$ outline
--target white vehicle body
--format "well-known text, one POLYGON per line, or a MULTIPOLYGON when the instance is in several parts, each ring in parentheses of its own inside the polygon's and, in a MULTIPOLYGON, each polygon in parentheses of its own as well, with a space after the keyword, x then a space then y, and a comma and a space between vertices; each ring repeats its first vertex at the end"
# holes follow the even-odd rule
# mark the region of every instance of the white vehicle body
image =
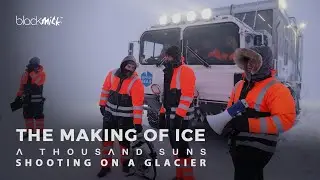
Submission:
MULTIPOLYGON (((302 34, 293 17, 289 18, 284 9, 281 8, 278 0, 267 0, 226 7, 211 9, 212 15, 209 19, 199 19, 192 22, 182 21, 179 23, 171 23, 164 25, 153 26, 143 33, 139 41, 139 58, 140 63, 138 71, 145 86, 146 104, 148 107, 148 117, 152 121, 156 121, 156 115, 160 107, 161 101, 160 96, 155 91, 156 87, 160 88, 161 93, 163 86, 163 66, 158 66, 154 62, 160 61, 160 49, 168 45, 177 45, 181 47, 185 61, 194 71, 196 75, 196 83, 197 93, 196 102, 198 109, 198 115, 195 121, 201 121, 205 120, 205 115, 219 113, 225 108, 234 84, 240 80, 242 71, 233 63, 229 62, 225 64, 215 64, 216 61, 203 59, 210 64, 209 68, 204 66, 199 59, 191 61, 191 55, 196 56, 189 51, 189 42, 194 42, 194 44, 201 44, 204 40, 200 36, 206 37, 206 34, 200 33, 210 29, 217 30, 218 27, 225 28, 222 32, 217 31, 218 36, 224 37, 224 31, 234 28, 238 30, 234 36, 237 43, 237 47, 250 47, 254 45, 254 38, 258 36, 267 38, 268 46, 272 47, 274 60, 274 69, 276 70, 278 79, 287 85, 291 89, 298 103, 301 86, 302 52, 302 34), (161 39, 162 35, 168 42, 176 38, 176 44, 166 44, 165 40, 161 39), (154 61, 152 64, 145 60, 150 57, 154 61), (155 55, 159 55, 158 60, 155 55), (193 38, 199 37, 199 40, 193 38), (199 34, 196 33, 199 29, 199 34)), ((210 38, 214 31, 207 31, 210 42, 215 41, 215 39, 210 38)), ((132 42, 128 52, 133 53, 132 42)), ((201 51, 202 44, 197 47, 201 51)), ((220 44, 225 43, 221 40, 220 44)), ((262 40, 262 43, 267 42, 262 40)))

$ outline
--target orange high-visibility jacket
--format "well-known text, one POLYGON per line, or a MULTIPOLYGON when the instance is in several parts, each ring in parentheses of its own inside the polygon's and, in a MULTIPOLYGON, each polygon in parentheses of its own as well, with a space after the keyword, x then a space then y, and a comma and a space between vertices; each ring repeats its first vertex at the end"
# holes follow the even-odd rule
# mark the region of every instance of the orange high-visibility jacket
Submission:
POLYGON ((213 51, 208 53, 208 57, 213 57, 219 60, 228 60, 232 61, 234 57, 234 53, 230 54, 222 52, 218 49, 214 49, 213 51))
MULTIPOLYGON (((192 114, 194 110, 192 106, 193 98, 194 100, 195 84, 196 78, 194 72, 191 68, 186 65, 182 65, 176 68, 175 67, 173 74, 170 86, 170 90, 169 94, 170 98, 169 100, 173 102, 178 102, 177 104, 173 103, 171 103, 170 108, 170 112, 173 114, 170 114, 171 119, 174 119, 175 115, 176 114, 182 117, 186 120, 188 120, 192 119, 194 115, 192 114), (178 93, 178 95, 173 95, 173 91, 179 92, 178 93)), ((165 113, 166 109, 162 106, 160 110, 160 113, 165 113)))
POLYGON ((37 71, 34 71, 30 72, 25 71, 21 78, 20 82, 20 86, 18 92, 17 91, 17 96, 27 95, 25 94, 28 93, 31 97, 31 102, 38 102, 42 101, 43 87, 44 84, 46 79, 46 74, 43 67, 41 65, 37 71))
MULTIPOLYGON (((290 129, 294 125, 296 117, 295 102, 288 88, 284 86, 281 82, 277 81, 275 77, 271 77, 261 81, 255 83, 253 88, 250 90, 245 99, 248 103, 249 107, 259 112, 268 112, 272 115, 268 117, 254 118, 249 118, 249 129, 250 133, 271 134, 278 134, 286 131, 290 129)), ((244 80, 240 80, 235 86, 228 103, 229 108, 233 102, 237 102, 244 84, 244 80)))
POLYGON ((120 117, 129 118, 133 119, 133 124, 141 124, 142 122, 143 107, 144 99, 144 88, 142 82, 136 72, 131 77, 124 80, 121 85, 120 78, 115 75, 117 70, 112 70, 114 71, 109 72, 105 79, 100 97, 100 103, 99 101, 100 106, 106 106, 106 110, 114 116, 120 117))

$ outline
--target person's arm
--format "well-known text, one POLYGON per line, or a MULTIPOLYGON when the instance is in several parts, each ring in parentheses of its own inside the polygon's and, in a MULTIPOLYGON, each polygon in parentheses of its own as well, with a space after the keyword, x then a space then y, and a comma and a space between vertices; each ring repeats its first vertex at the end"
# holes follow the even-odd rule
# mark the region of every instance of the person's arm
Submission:
POLYGON ((37 86, 41 86, 44 85, 44 84, 46 80, 46 73, 44 71, 40 71, 42 72, 36 73, 31 77, 33 77, 32 79, 33 83, 37 85, 37 86))
POLYGON ((167 123, 165 117, 166 110, 163 105, 162 103, 160 110, 158 118, 159 118, 159 129, 163 129, 167 128, 167 123))
POLYGON ((162 103, 160 110, 159 114, 160 113, 161 114, 165 114, 166 111, 162 103))
POLYGON ((227 108, 231 107, 234 102, 235 95, 237 88, 242 88, 238 86, 242 86, 243 85, 243 81, 241 80, 237 82, 234 87, 231 93, 231 97, 230 95, 228 103, 227 106, 227 108))
POLYGON ((107 100, 107 99, 109 96, 109 91, 111 87, 111 77, 112 73, 111 75, 112 72, 109 72, 103 84, 102 89, 100 96, 100 100, 99 105, 102 106, 106 106, 107 100))
POLYGON ((176 111, 176 114, 181 117, 185 117, 192 102, 193 102, 195 89, 196 78, 194 72, 191 68, 188 67, 184 67, 186 68, 181 69, 181 75, 180 79, 181 85, 181 95, 179 104, 176 111))
POLYGON ((144 87, 141 80, 139 79, 137 80, 136 80, 132 87, 130 94, 131 94, 133 107, 133 114, 134 118, 133 123, 136 125, 141 125, 142 123, 143 108, 144 100, 144 87))
POLYGON ((255 133, 259 133, 278 134, 287 131, 292 128, 295 122, 296 117, 295 102, 288 88, 281 84, 279 84, 269 90, 265 98, 267 106, 270 110, 271 116, 262 118, 249 118, 249 132, 255 133))
POLYGON ((210 56, 208 57, 212 57, 215 58, 219 60, 222 60, 222 55, 220 51, 221 50, 215 49, 214 48, 213 52, 210 52, 210 56))
POLYGON ((231 55, 230 53, 228 60, 233 61, 234 59, 234 51, 231 55))
POLYGON ((17 97, 21 97, 23 95, 24 91, 24 82, 27 82, 28 74, 26 71, 22 76, 20 80, 19 90, 18 91, 16 95, 17 97))

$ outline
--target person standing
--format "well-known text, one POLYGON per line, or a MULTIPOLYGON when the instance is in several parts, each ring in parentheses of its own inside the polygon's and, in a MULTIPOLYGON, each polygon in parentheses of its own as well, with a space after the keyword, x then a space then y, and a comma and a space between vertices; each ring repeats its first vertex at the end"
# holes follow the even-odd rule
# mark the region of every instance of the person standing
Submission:
POLYGON ((225 126, 224 134, 228 134, 230 139, 230 153, 232 158, 235 171, 234 176, 234 180, 264 180, 263 170, 269 162, 275 152, 277 145, 277 141, 280 134, 291 129, 295 123, 296 115, 295 106, 295 102, 288 88, 276 79, 273 72, 273 65, 272 52, 270 48, 266 46, 259 46, 248 49, 242 48, 235 51, 235 61, 238 66, 245 71, 245 78, 236 84, 231 94, 227 109, 228 113, 234 118, 225 126))
MULTIPOLYGON (((110 129, 115 129, 117 130, 122 129, 124 134, 128 130, 134 128, 136 129, 137 133, 141 133, 143 129, 142 124, 142 120, 144 97, 144 87, 141 80, 136 72, 137 64, 134 56, 128 56, 123 59, 119 68, 109 72, 104 82, 100 98, 100 111, 103 116, 103 130, 107 129, 109 133, 107 137, 111 137, 110 129)), ((101 167, 101 171, 96 175, 101 178, 107 175, 110 171, 112 158, 110 155, 110 151, 113 147, 113 141, 104 141, 102 145, 102 159, 106 159, 109 164, 105 167, 101 167)), ((124 138, 123 141, 120 141, 121 163, 123 167, 123 172, 128 173, 129 169, 128 163, 129 163, 128 155, 123 153, 125 150, 129 150, 130 146, 130 142, 124 138)), ((103 137, 105 137, 103 133, 103 137)))
MULTIPOLYGON (((43 111, 45 98, 43 96, 43 91, 44 85, 46 78, 46 74, 42 65, 40 65, 40 60, 37 56, 30 59, 26 69, 20 81, 20 86, 18 91, 16 97, 15 101, 20 101, 23 105, 23 116, 25 120, 25 125, 26 129, 32 129, 34 133, 36 129, 40 129, 40 133, 42 137, 44 126, 44 115, 43 111)), ((24 134, 24 138, 28 138, 28 133, 24 134)))
MULTIPOLYGON (((170 143, 173 149, 178 149, 178 157, 176 157, 182 165, 180 167, 176 167, 176 176, 172 179, 177 180, 194 180, 193 169, 191 166, 191 158, 187 151, 189 148, 189 143, 185 141, 180 138, 180 142, 175 140, 175 135, 176 129, 180 129, 180 134, 184 129, 188 129, 190 120, 194 117, 194 108, 192 103, 194 98, 195 86, 196 77, 193 70, 181 61, 181 53, 179 47, 175 46, 171 46, 166 52, 165 62, 164 77, 163 104, 160 110, 160 119, 159 128, 164 129, 169 128, 169 133, 170 143), (181 163, 186 161, 189 166, 185 167, 181 163)), ((181 133, 179 136, 181 137, 181 133)))

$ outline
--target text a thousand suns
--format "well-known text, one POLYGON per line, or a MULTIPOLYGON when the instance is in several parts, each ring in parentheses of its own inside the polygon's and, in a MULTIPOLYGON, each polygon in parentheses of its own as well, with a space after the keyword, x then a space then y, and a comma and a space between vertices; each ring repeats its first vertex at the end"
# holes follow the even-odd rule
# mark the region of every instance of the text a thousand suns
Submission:
MULTIPOLYGON (((64 159, 60 158, 54 159, 30 159, 32 158, 27 159, 17 158, 16 161, 16 167, 30 167, 34 166, 39 167, 82 167, 80 166, 90 167, 92 164, 90 159, 64 159)), ((186 160, 182 160, 182 161, 178 159, 174 160, 168 159, 155 159, 155 165, 158 166, 170 167, 171 166, 187 166, 188 164, 186 160)), ((195 166, 206 167, 206 159, 204 158, 197 159, 193 158, 195 159, 191 159, 191 166, 195 166)), ((119 166, 119 159, 112 159, 110 162, 105 159, 101 159, 100 162, 101 166, 107 166, 109 163, 112 166, 119 166)), ((144 166, 152 166, 153 159, 144 159, 144 166)), ((134 153, 137 157, 142 154, 142 149, 136 149, 134 153)), ((159 149, 159 155, 162 156, 166 155, 165 149, 159 149)), ((206 149, 200 149, 200 155, 205 157, 206 153, 206 149)), ((73 149, 68 149, 67 152, 68 155, 71 156, 75 153, 73 149)), ((136 165, 133 159, 129 159, 129 166, 134 166, 136 165)), ((100 149, 95 149, 95 155, 101 155, 100 149)), ((187 152, 188 154, 193 155, 194 153, 193 149, 188 149, 187 152)), ((22 150, 18 148, 17 156, 22 156, 22 150)), ((121 154, 129 155, 129 150, 123 150, 121 154)), ((59 155, 59 149, 55 149, 53 155, 59 155)), ((172 155, 177 155, 179 150, 172 150, 172 155)), ((108 154, 114 156, 115 154, 112 149, 108 154)), ((41 155, 44 155, 45 149, 38 149, 41 151, 41 155)))

